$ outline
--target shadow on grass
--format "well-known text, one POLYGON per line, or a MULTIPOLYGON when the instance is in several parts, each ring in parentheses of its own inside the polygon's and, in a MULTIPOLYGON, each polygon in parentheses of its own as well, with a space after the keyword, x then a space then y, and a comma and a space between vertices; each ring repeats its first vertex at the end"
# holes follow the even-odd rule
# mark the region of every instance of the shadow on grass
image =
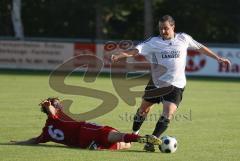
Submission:
POLYGON ((128 153, 151 153, 152 155, 152 152, 148 152, 143 150, 128 149, 118 150, 107 150, 109 149, 95 150, 83 149, 76 147, 70 147, 58 144, 54 145, 49 144, 45 144, 29 145, 25 145, 15 144, 10 142, 8 143, 0 143, 1 146, 5 146, 3 145, 10 146, 8 145, 13 146, 22 146, 27 147, 40 148, 44 147, 45 148, 56 148, 71 149, 85 151, 100 152, 105 151, 117 153, 123 153, 121 152, 128 153))
POLYGON ((83 149, 76 147, 70 147, 59 144, 38 144, 34 145, 33 143, 33 145, 21 144, 23 145, 19 144, 15 144, 10 142, 8 143, 0 143, 0 145, 5 146, 3 145, 10 146, 8 145, 13 146, 20 146, 29 147, 40 148, 44 147, 49 148, 58 148, 69 149, 84 150, 89 150, 87 149, 83 149))

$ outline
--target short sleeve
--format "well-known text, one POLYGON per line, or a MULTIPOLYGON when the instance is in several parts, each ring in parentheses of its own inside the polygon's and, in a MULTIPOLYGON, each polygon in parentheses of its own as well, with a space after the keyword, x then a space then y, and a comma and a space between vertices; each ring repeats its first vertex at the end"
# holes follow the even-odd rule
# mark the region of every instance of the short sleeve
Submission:
POLYGON ((200 49, 203 45, 195 40, 189 35, 188 34, 184 34, 184 38, 185 37, 188 44, 188 48, 196 49, 200 49))
POLYGON ((138 49, 140 55, 146 56, 150 54, 152 49, 152 47, 150 45, 151 38, 149 38, 149 39, 141 43, 138 44, 138 46, 137 44, 135 48, 138 49))

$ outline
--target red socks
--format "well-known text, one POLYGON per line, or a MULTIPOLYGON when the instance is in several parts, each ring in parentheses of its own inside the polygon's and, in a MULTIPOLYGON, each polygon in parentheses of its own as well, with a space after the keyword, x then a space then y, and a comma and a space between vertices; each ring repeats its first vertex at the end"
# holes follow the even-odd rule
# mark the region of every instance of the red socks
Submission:
POLYGON ((137 142, 138 138, 140 138, 140 136, 135 134, 125 134, 123 137, 122 141, 127 142, 125 143, 133 142, 137 142))

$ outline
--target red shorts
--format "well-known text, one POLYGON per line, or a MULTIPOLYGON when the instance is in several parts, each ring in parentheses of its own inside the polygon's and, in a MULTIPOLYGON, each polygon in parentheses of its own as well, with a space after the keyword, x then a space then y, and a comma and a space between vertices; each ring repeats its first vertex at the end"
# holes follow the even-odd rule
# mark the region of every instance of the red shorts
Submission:
POLYGON ((88 123, 84 124, 83 124, 80 129, 79 140, 79 144, 80 148, 88 148, 89 146, 93 141, 98 145, 99 149, 109 149, 116 150, 117 148, 117 143, 110 143, 108 140, 108 136, 111 131, 117 131, 116 129, 108 126, 102 126, 94 124, 88 123))

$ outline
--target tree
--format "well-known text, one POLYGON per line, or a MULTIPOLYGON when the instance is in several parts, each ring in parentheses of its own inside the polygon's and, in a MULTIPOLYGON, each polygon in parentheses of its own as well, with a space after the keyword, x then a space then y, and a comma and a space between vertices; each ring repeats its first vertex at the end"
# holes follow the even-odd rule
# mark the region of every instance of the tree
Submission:
POLYGON ((21 0, 12 0, 12 10, 11 14, 13 27, 14 29, 15 37, 21 39, 25 38, 24 37, 24 35, 23 28, 21 18, 21 0))
MULTIPOLYGON (((120 0, 90 0, 86 1, 82 0, 22 0, 22 18, 24 29, 25 37, 39 37, 62 38, 85 38, 93 40, 96 39, 122 39, 141 40, 153 34, 159 35, 158 25, 158 21, 160 17, 166 14, 172 15, 176 20, 176 32, 186 32, 201 42, 220 43, 235 43, 240 42, 240 11, 238 8, 240 5, 240 0, 232 0, 228 1, 222 0, 140 0, 139 1, 133 0, 124 1, 120 0)), ((12 0, 0 0, 0 36, 13 36, 14 32, 11 20, 12 0)))
POLYGON ((166 0, 160 5, 156 5, 155 12, 159 17, 167 13, 172 15, 176 20, 176 30, 180 32, 186 32, 201 42, 221 43, 234 43, 238 42, 237 33, 239 33, 239 21, 237 21, 237 15, 240 15, 240 11, 238 8, 240 2, 237 0, 226 1, 224 0, 211 0, 213 1, 205 0, 166 0))
POLYGON ((152 6, 152 0, 144 0, 144 36, 145 38, 149 37, 153 35, 153 21, 152 6))
POLYGON ((102 39, 104 38, 103 31, 103 24, 104 26, 103 19, 103 5, 101 5, 101 1, 98 1, 98 3, 97 1, 95 5, 96 9, 96 39, 102 39))
POLYGON ((13 30, 13 28, 11 18, 12 1, 8 0, 1 0, 0 3, 0 36, 12 36, 14 35, 13 30))

